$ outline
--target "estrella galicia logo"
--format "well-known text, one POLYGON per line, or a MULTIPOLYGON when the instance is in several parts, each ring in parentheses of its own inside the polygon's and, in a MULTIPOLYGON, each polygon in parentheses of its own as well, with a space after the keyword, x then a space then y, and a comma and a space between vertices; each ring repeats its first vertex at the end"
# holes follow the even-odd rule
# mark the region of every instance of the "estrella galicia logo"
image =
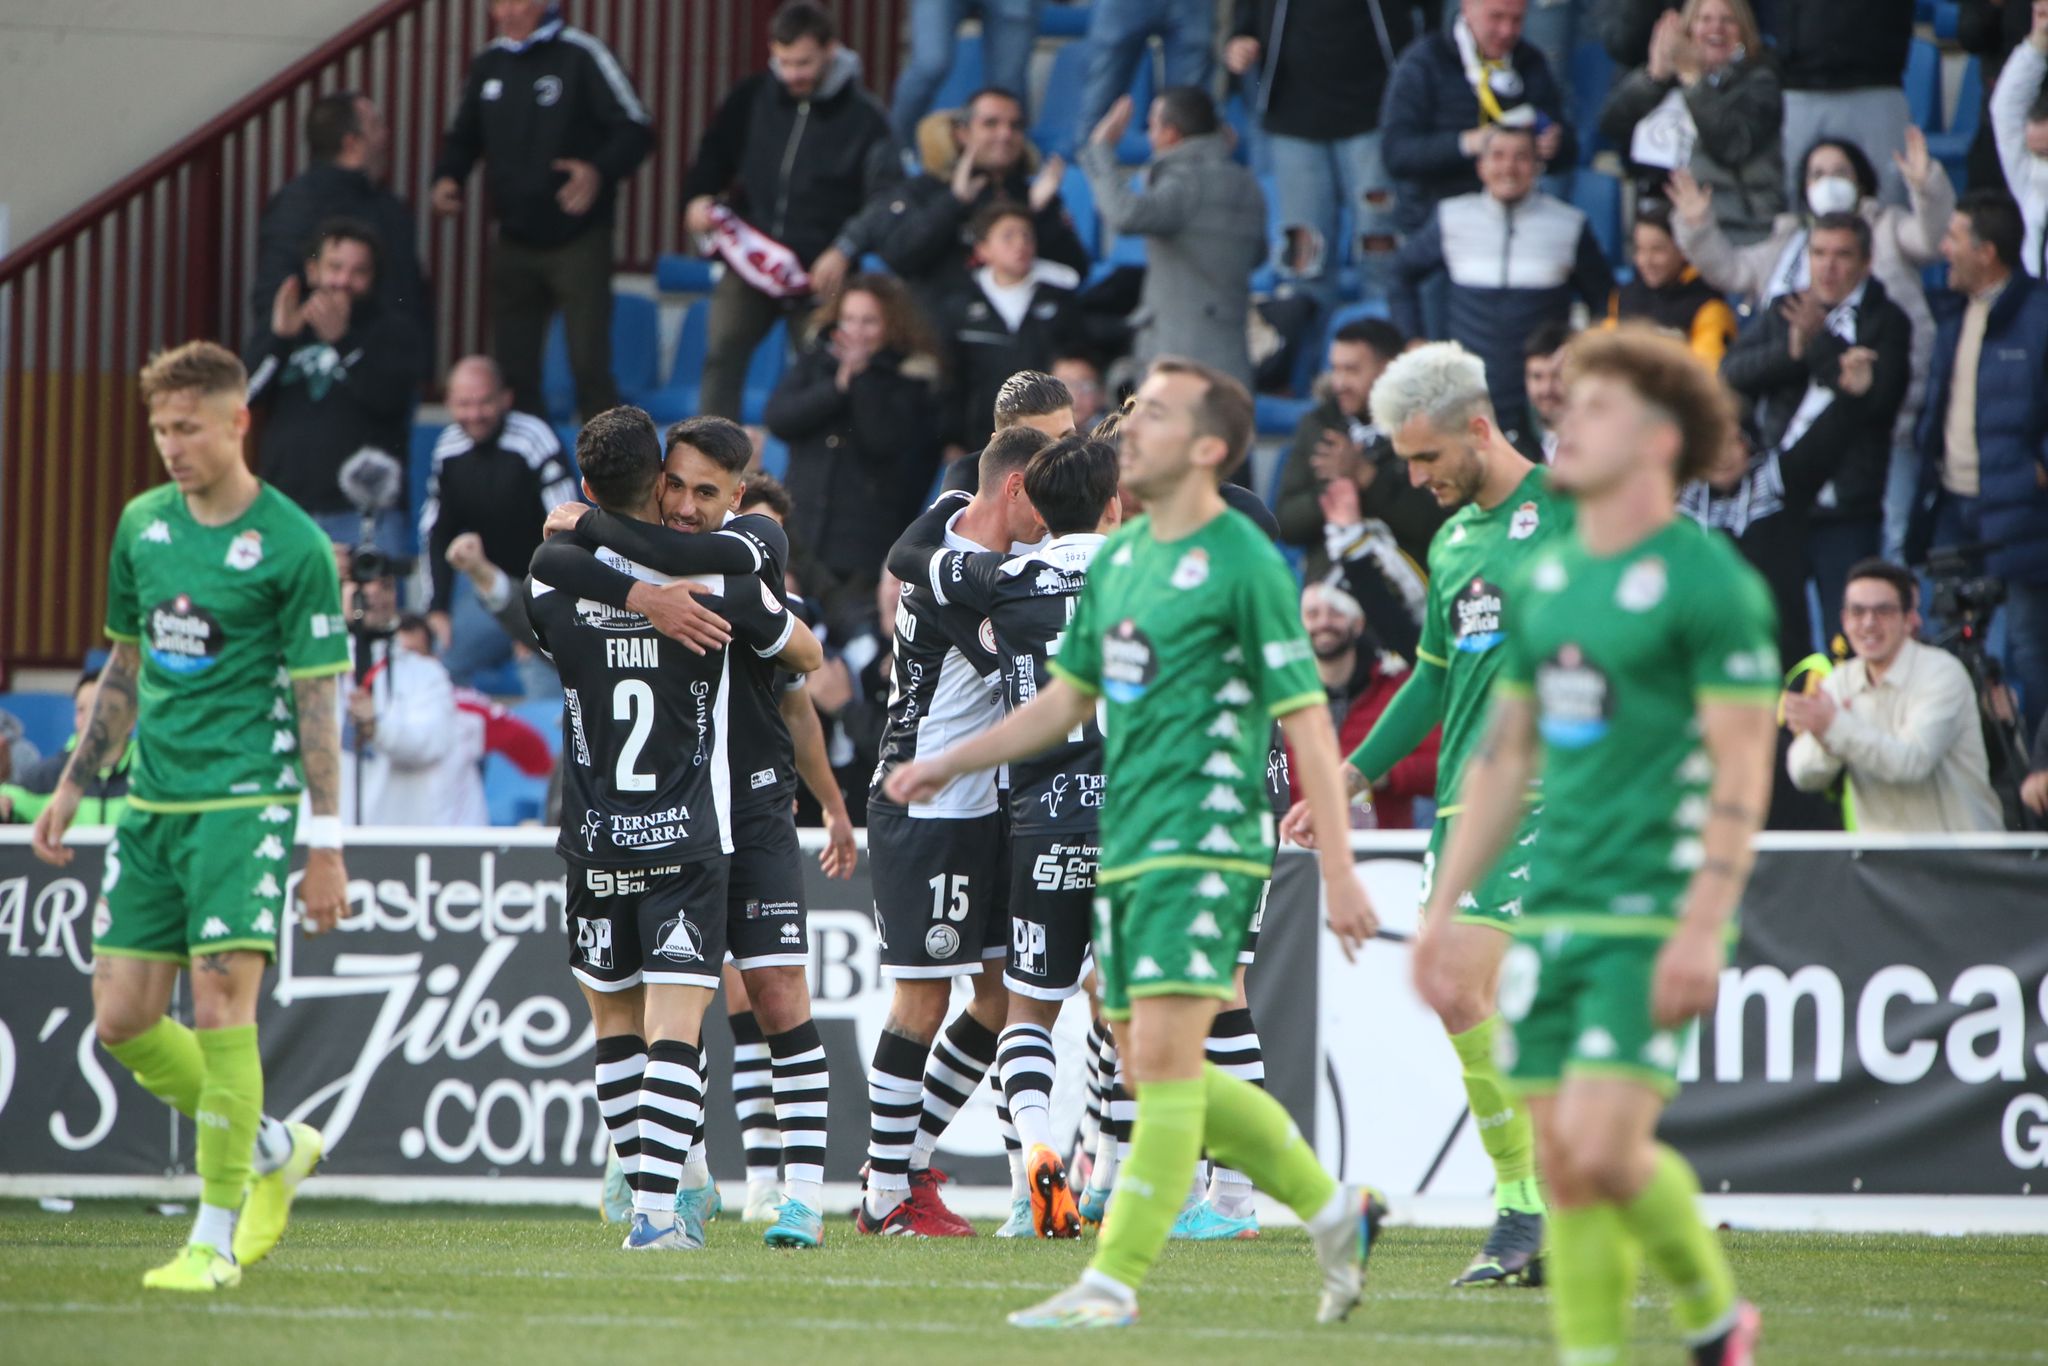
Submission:
POLYGON ((702 932, 684 917, 676 916, 664 922, 657 934, 653 953, 658 957, 681 963, 704 961, 702 932))
POLYGON ((1476 575, 1453 601, 1451 626, 1454 645, 1457 650, 1468 653, 1483 653, 1500 644, 1503 638, 1501 623, 1503 596, 1499 587, 1476 575))
POLYGON ((193 603, 189 595, 182 594, 151 607, 148 614, 150 656, 159 667, 180 675, 198 674, 218 662, 226 637, 220 623, 211 613, 193 603))
POLYGON ((1111 629, 1104 639, 1101 667, 1105 693, 1114 701, 1129 704, 1142 697, 1156 677, 1158 667, 1156 653, 1149 638, 1128 617, 1111 629))
POLYGON ((1612 699, 1608 677, 1584 657, 1581 648, 1568 642, 1536 669, 1535 686, 1540 716, 1539 729, 1546 742, 1561 749, 1582 749, 1605 737, 1610 727, 1612 699))

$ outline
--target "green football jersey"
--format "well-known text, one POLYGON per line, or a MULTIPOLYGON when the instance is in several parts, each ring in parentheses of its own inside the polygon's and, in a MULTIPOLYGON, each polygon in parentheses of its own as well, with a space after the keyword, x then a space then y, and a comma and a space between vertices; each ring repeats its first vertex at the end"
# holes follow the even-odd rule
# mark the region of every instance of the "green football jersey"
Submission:
POLYGON ((306 513, 267 483, 240 519, 216 528, 195 521, 176 485, 164 484, 130 501, 115 532, 109 575, 107 633, 115 641, 139 643, 140 669, 131 805, 144 811, 204 811, 296 800, 302 784, 293 679, 337 675, 350 664, 332 543, 306 513))
POLYGON ((1048 665, 1058 675, 1104 700, 1105 792, 1101 821, 1099 881, 1108 882, 1165 867, 1198 867, 1270 875, 1276 827, 1266 793, 1270 719, 1326 700, 1300 620, 1295 581, 1276 550, 1251 519, 1227 510, 1188 536, 1166 544, 1154 539, 1146 516, 1128 523, 1098 551, 1069 627, 1048 665))
POLYGON ((1493 686, 1503 657, 1502 621, 1509 584, 1536 550, 1570 534, 1574 505, 1550 491, 1545 469, 1533 469, 1508 498, 1490 510, 1468 503, 1440 527, 1428 551, 1429 583, 1427 613, 1417 651, 1420 661, 1445 670, 1437 789, 1438 817, 1453 816, 1462 808, 1457 789, 1465 760, 1483 729, 1493 686))
POLYGON ((1518 929, 1529 934, 1560 927, 1595 934, 1668 934, 1691 875, 1701 864, 1713 766, 1701 742, 1696 710, 1704 700, 1775 704, 1780 678, 1774 605, 1763 581, 1722 534, 1679 520, 1620 555, 1595 558, 1570 536, 1543 548, 1510 588, 1517 596, 1497 689, 1504 695, 1533 697, 1542 746, 1543 838, 1531 849, 1508 848, 1509 878, 1528 883, 1518 929))

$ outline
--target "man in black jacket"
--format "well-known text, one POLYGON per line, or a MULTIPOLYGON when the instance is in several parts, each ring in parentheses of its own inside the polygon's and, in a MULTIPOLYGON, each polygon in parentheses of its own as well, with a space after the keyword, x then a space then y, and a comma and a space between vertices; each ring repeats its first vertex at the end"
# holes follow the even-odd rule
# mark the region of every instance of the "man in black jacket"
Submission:
POLYGON ((1370 293, 1384 293, 1386 268, 1396 243, 1392 184, 1381 151, 1380 103, 1395 62, 1416 33, 1413 5, 1383 0, 1238 0, 1233 35, 1224 48, 1224 64, 1236 76, 1257 72, 1257 107, 1276 181, 1283 240, 1277 247, 1276 268, 1328 312, 1337 301, 1337 273, 1350 251, 1339 239, 1340 210, 1348 204, 1351 212, 1351 242, 1357 245, 1370 293))
MULTIPOLYGON (((310 513, 337 542, 351 544, 360 539, 361 517, 340 485, 342 467, 361 451, 380 451, 402 472, 409 447, 408 417, 428 363, 420 327, 408 313, 384 307, 375 291, 380 251, 373 228, 344 218, 321 225, 302 275, 294 272, 276 290, 267 326, 252 333, 244 360, 250 372, 248 406, 264 414, 258 452, 260 474, 310 513)), ((390 554, 403 554, 411 541, 404 509, 392 505, 379 511, 375 540, 390 554)))
POLYGON ((273 195, 258 221, 257 261, 250 301, 250 331, 260 330, 267 321, 278 287, 302 266, 315 230, 330 218, 347 217, 367 223, 378 233, 381 268, 376 290, 383 305, 415 316, 428 338, 432 333, 432 302, 425 288, 412 209, 383 183, 388 167, 389 133, 384 115, 372 101, 356 91, 337 91, 317 98, 306 115, 304 133, 310 165, 273 195))
POLYGON ((976 214, 970 230, 979 267, 939 302, 933 319, 948 360, 950 414, 942 433, 945 443, 963 452, 984 446, 992 434, 994 405, 1006 382, 1018 371, 1047 371, 1075 327, 1074 288, 1078 278, 1070 268, 1037 258, 1031 215, 1022 204, 997 203, 976 214))
POLYGON ((1750 403, 1765 453, 1795 451, 1825 415, 1842 455, 1837 470, 1815 494, 1806 544, 1807 568, 1816 584, 1823 613, 1822 642, 1839 632, 1839 608, 1849 566, 1878 552, 1881 540, 1882 502, 1891 449, 1890 433, 1906 390, 1910 369, 1911 322, 1870 273, 1871 231, 1860 215, 1844 214, 1816 218, 1809 242, 1811 288, 1783 301, 1740 335, 1721 366, 1724 380, 1750 403))
MULTIPOLYGON (((875 193, 900 177, 901 169, 885 109, 859 85, 860 58, 841 46, 833 18, 811 0, 789 0, 770 22, 770 67, 742 81, 726 96, 704 134, 682 186, 687 231, 701 236, 712 231, 712 208, 720 200, 751 227, 786 246, 808 264, 813 292, 821 299, 836 294, 860 248, 839 240, 848 222, 875 193)), ((739 420, 742 384, 754 349, 782 315, 796 311, 807 300, 773 298, 728 269, 713 290, 700 413, 739 420)))
POLYGON ((1784 92, 1783 143, 1789 204, 1805 202, 1801 173, 1807 151, 1822 137, 1838 137, 1856 143, 1880 172, 1883 199, 1902 206, 1908 201, 1893 157, 1902 150, 1910 115, 1902 84, 1913 32, 1915 0, 1780 0, 1775 29, 1775 56, 1784 92))
POLYGON ((654 144, 649 117, 615 57, 597 38, 565 24, 556 8, 542 0, 499 0, 490 7, 499 37, 473 61, 458 109, 443 139, 432 195, 435 212, 452 216, 464 205, 463 183, 480 157, 485 163, 486 188, 500 228, 489 269, 494 352, 523 411, 544 415, 540 384, 547 324, 558 309, 562 314, 579 410, 586 416, 618 405, 610 352, 613 210, 617 184, 636 169, 654 144))
POLYGON ((1023 102, 1005 89, 988 88, 971 96, 954 127, 956 157, 950 176, 925 173, 879 196, 847 227, 853 248, 875 250, 912 288, 929 312, 941 298, 965 286, 974 246, 968 226, 993 203, 1000 202, 1028 206, 1039 258, 1070 268, 1078 276, 1086 276, 1091 263, 1088 251, 1077 235, 1059 192, 1064 166, 1059 157, 1049 157, 1032 173, 1023 102))

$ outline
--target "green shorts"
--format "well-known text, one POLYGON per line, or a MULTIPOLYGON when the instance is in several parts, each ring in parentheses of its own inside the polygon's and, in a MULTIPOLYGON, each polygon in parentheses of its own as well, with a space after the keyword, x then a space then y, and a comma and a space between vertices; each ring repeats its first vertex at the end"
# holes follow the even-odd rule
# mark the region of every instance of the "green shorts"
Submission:
POLYGON ((1501 1034, 1502 1064, 1518 1091, 1553 1092, 1567 1076, 1610 1076, 1638 1082, 1668 1098, 1677 1092, 1676 1069, 1689 1043, 1690 1024, 1679 1030, 1662 1029, 1652 1021, 1651 998, 1656 960, 1666 941, 1663 937, 1590 935, 1561 930, 1518 940, 1504 959, 1499 997, 1501 1015, 1510 1028, 1501 1034))
POLYGON ((1112 881, 1097 881, 1094 945, 1103 1012, 1110 1019, 1128 1019, 1131 999, 1167 995, 1209 997, 1229 1001, 1233 996, 1236 961, 1259 907, 1264 878, 1247 873, 1202 868, 1170 868, 1112 881))
MULTIPOLYGON (((1459 898, 1457 921, 1484 924, 1509 932, 1522 913, 1522 899, 1528 888, 1529 856, 1539 836, 1540 806, 1529 807, 1510 845, 1476 889, 1465 893, 1459 898)), ((1439 817, 1434 823, 1424 856, 1420 900, 1426 905, 1431 893, 1436 868, 1449 839, 1453 817, 1439 817)))
POLYGON ((93 923, 94 954, 185 962, 193 956, 228 950, 256 950, 273 957, 283 913, 298 812, 295 805, 278 804, 191 813, 164 813, 127 809, 106 851, 103 881, 93 923))

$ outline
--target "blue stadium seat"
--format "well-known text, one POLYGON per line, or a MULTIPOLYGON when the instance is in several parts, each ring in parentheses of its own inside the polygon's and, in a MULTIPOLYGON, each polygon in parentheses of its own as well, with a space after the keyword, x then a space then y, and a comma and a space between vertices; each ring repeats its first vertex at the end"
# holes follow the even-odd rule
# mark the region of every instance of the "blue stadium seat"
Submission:
POLYGON ((1388 309, 1384 299, 1376 298, 1342 305, 1335 309, 1314 345, 1303 348, 1298 356, 1292 380, 1292 388, 1296 394, 1309 395, 1316 377, 1326 368, 1330 344, 1338 330, 1349 323, 1369 318, 1388 319, 1388 309))
POLYGON ((788 359, 789 340, 787 323, 779 320, 754 350, 743 382, 742 395, 742 420, 747 423, 762 422, 766 403, 780 379, 788 359))
MULTIPOLYGON (((613 377, 624 400, 637 403, 656 388, 659 351, 657 307, 652 299, 640 294, 614 293, 611 332, 613 377)), ((542 398, 549 415, 560 420, 575 413, 574 383, 569 368, 563 319, 558 313, 550 323, 543 363, 542 398)))
POLYGON ((689 304, 682 321, 676 354, 666 383, 645 397, 644 405, 658 423, 665 424, 692 415, 697 411, 703 365, 708 352, 708 329, 709 301, 700 299, 689 304))
POLYGON ((1598 131, 1599 114, 1614 78, 1614 62, 1598 41, 1585 41, 1575 45, 1570 60, 1570 79, 1573 93, 1572 108, 1568 111, 1578 143, 1579 165, 1589 165, 1602 143, 1598 131))
POLYGON ((1586 213, 1594 236, 1611 264, 1624 260, 1621 248, 1621 182, 1617 178, 1582 167, 1573 176, 1571 202, 1586 213))
POLYGON ((932 111, 955 109, 962 106, 969 96, 985 84, 985 65, 982 39, 979 35, 961 36, 956 43, 952 64, 945 79, 935 94, 931 106, 932 111))
POLYGON ((1953 184, 1959 189, 1965 186, 1967 178, 1966 165, 1969 149, 1978 134, 1984 111, 1984 95, 1982 65, 1979 56, 1970 55, 1965 62, 1955 105, 1954 117, 1945 131, 1927 134, 1930 156, 1944 166, 1953 184))
POLYGON ((73 731, 74 715, 71 696, 68 692, 12 692, 0 694, 0 710, 12 714, 21 724, 24 738, 35 745, 45 757, 61 754, 73 731))
POLYGON ((1085 36, 1091 17, 1091 6, 1083 3, 1063 3, 1056 1, 1042 5, 1039 20, 1039 31, 1042 36, 1077 38, 1085 36))
POLYGON ((561 751, 561 737, 563 700, 559 697, 526 700, 518 703, 510 708, 511 713, 532 726, 546 738, 551 753, 558 757, 561 751))
POLYGON ((550 424, 568 461, 572 476, 580 482, 580 469, 577 465, 575 455, 577 435, 580 431, 580 424, 573 421, 557 421, 550 424))
POLYGON ((1076 232, 1092 259, 1100 255, 1100 223, 1092 191, 1085 174, 1078 166, 1069 164, 1064 172, 1061 190, 1062 201, 1068 212, 1076 232))
POLYGON ((501 755, 493 753, 485 757, 483 772, 489 818, 493 826, 514 826, 526 821, 539 821, 544 814, 548 779, 528 777, 501 755))
POLYGON ((788 444, 768 433, 763 440, 760 461, 761 470, 779 480, 786 480, 790 456, 788 444))
POLYGON ((425 501, 432 472, 432 452, 444 427, 440 424, 415 422, 411 428, 408 467, 408 515, 410 525, 417 529, 425 501))
POLYGON ((1255 396, 1255 425, 1259 436, 1291 436, 1303 416, 1314 407, 1314 400, 1307 398, 1291 398, 1261 394, 1255 396))
POLYGON ((713 285, 713 261, 708 258, 677 253, 666 253, 657 258, 655 276, 657 288, 666 293, 704 294, 710 291, 713 285))
POLYGON ((1930 41, 1917 37, 1912 40, 1903 84, 1909 106, 1909 117, 1914 124, 1930 135, 1942 130, 1940 52, 1930 41))

